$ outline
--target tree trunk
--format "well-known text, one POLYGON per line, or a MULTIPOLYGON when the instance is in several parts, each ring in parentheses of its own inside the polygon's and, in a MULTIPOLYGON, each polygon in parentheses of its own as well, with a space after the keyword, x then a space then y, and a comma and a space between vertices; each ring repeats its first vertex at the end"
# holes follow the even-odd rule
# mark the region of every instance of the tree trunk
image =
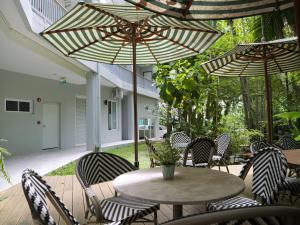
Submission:
POLYGON ((243 93, 243 101, 245 117, 245 124, 248 129, 253 129, 253 119, 251 111, 251 100, 250 100, 248 84, 246 77, 240 77, 241 88, 243 93))
MULTIPOLYGON (((249 94, 248 83, 246 77, 240 77, 240 81, 242 93, 244 110, 245 120, 245 126, 250 129, 254 128, 253 127, 253 119, 251 113, 251 102, 249 94)), ((237 44, 235 40, 236 35, 236 31, 233 25, 233 20, 229 20, 229 22, 231 29, 232 35, 234 40, 234 44, 237 44)))
POLYGON ((171 107, 168 103, 167 108, 167 137, 170 137, 172 130, 172 123, 171 119, 172 121, 171 114, 171 107))

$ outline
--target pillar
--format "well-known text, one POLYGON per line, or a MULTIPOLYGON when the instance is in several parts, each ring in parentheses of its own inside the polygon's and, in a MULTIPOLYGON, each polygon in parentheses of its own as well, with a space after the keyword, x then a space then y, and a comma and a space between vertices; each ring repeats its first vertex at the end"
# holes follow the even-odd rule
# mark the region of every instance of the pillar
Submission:
MULTIPOLYGON (((98 146, 100 151, 101 146, 101 90, 101 78, 99 72, 96 73, 95 72, 91 72, 87 74, 86 78, 87 82, 86 87, 86 144, 87 150, 92 151, 94 151, 98 146)), ((98 68, 98 72, 99 70, 99 65, 100 67, 99 63, 97 67, 98 68)))

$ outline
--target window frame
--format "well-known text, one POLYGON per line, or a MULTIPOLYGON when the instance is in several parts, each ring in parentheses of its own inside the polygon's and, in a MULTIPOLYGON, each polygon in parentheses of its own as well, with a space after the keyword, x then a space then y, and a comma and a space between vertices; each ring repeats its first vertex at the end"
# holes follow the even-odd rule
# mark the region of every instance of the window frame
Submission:
POLYGON ((5 112, 14 113, 29 113, 29 114, 33 112, 33 102, 32 100, 20 99, 9 98, 5 98, 4 101, 4 110, 5 112), (12 101, 17 102, 17 111, 13 111, 7 110, 7 103, 8 101, 12 101), (29 104, 29 111, 20 111, 20 102, 30 103, 29 104))

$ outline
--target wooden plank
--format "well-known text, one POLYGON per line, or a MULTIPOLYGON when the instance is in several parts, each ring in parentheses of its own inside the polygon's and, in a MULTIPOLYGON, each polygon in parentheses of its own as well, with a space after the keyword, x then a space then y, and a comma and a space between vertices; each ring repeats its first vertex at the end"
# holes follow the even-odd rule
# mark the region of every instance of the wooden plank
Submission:
POLYGON ((21 185, 19 184, 14 187, 14 192, 11 193, 11 197, 9 197, 3 200, 2 203, 2 204, 6 204, 5 205, 0 212, 0 219, 1 217, 0 224, 3 225, 7 225, 6 221, 10 221, 11 220, 10 217, 15 215, 12 214, 12 212, 17 208, 18 204, 22 201, 23 195, 21 187, 21 185))
POLYGON ((85 222, 84 216, 85 208, 84 192, 76 176, 74 174, 73 176, 73 197, 72 195, 73 201, 73 210, 72 212, 74 216, 79 222, 80 224, 84 224, 85 222))
MULTIPOLYGON (((71 212, 73 211, 73 194, 72 196, 73 188, 73 177, 70 175, 69 175, 65 177, 64 188, 62 197, 62 201, 71 212)), ((66 224, 62 217, 60 215, 59 220, 59 225, 66 225, 66 224)))
MULTIPOLYGON (((64 176, 58 176, 57 180, 56 185, 53 189, 59 198, 62 199, 64 193, 64 189, 65 181, 66 177, 64 176)), ((49 204, 49 210, 51 215, 56 222, 59 223, 59 221, 60 217, 58 212, 55 209, 53 205, 49 204)))

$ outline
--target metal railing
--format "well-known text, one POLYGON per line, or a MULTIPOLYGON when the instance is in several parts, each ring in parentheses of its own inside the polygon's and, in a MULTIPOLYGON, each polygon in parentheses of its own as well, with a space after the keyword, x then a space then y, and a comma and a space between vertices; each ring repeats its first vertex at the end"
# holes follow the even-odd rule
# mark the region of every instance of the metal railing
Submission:
POLYGON ((51 24, 53 23, 62 17, 68 11, 56 0, 30 0, 31 5, 34 12, 44 17, 50 25, 51 24))
MULTIPOLYGON (((114 76, 121 80, 126 82, 130 84, 132 84, 132 72, 129 70, 128 70, 122 66, 117 65, 113 65, 101 63, 101 65, 103 73, 104 73, 110 76, 114 76)), ((137 86, 153 92, 157 92, 156 86, 155 86, 153 81, 145 78, 143 76, 139 75, 137 77, 137 86)))

